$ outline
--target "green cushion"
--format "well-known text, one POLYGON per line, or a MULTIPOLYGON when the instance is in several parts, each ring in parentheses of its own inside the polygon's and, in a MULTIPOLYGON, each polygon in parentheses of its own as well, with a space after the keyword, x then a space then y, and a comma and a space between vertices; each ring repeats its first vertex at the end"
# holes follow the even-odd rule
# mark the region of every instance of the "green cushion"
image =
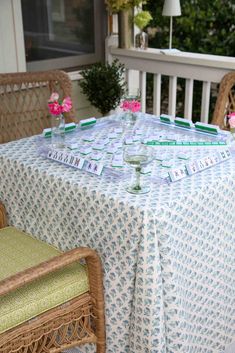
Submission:
MULTIPOLYGON (((78 263, 70 265, 63 269, 49 274, 6 295, 0 296, 0 333, 4 332, 30 319, 71 299, 88 291, 89 289, 86 267, 78 263)), ((8 227, 0 230, 0 281, 18 272, 47 260, 60 254, 61 252, 53 247, 41 241, 35 239, 29 235, 18 230, 13 227, 8 227)))

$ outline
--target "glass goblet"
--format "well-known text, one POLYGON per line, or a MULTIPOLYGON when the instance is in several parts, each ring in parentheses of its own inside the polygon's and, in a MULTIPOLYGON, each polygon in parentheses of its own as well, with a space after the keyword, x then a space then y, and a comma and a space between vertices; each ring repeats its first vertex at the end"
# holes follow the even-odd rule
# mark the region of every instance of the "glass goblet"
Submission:
POLYGON ((133 185, 127 187, 126 189, 129 193, 136 194, 144 194, 149 192, 150 191, 150 187, 146 185, 144 185, 144 186, 140 184, 140 176, 142 168, 148 164, 152 161, 154 157, 152 148, 146 146, 142 144, 137 144, 139 145, 133 145, 127 146, 124 148, 123 157, 124 161, 131 166, 135 168, 135 181, 133 185))

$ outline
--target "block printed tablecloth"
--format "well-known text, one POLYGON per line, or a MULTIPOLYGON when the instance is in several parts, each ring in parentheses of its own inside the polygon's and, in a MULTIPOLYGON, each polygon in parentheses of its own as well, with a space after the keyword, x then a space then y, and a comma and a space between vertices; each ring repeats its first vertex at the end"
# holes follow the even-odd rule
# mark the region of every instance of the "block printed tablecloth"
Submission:
POLYGON ((98 177, 74 169, 43 158, 38 155, 35 143, 36 138, 32 137, 0 146, 0 199, 5 203, 11 224, 65 250, 80 246, 88 246, 97 249, 102 259, 104 270, 107 338, 107 353, 212 353, 221 352, 234 340, 235 334, 235 160, 232 159, 196 175, 173 184, 153 184, 151 193, 141 196, 134 196, 127 193, 123 181, 117 179, 98 177))

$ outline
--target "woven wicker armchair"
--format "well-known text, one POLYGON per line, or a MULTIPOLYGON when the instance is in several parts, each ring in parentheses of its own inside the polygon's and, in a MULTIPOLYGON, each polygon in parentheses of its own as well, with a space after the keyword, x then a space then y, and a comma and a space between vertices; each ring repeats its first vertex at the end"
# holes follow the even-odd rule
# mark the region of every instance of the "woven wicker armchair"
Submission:
POLYGON ((226 120, 226 116, 232 112, 235 112, 235 71, 234 71, 225 75, 221 81, 218 95, 212 120, 211 124, 219 125, 222 129, 226 129, 228 128, 226 120))
MULTIPOLYGON (((0 74, 0 143, 4 143, 10 141, 42 133, 43 129, 51 126, 50 117, 47 105, 47 102, 52 92, 58 92, 60 97, 71 96, 72 88, 71 82, 67 74, 62 71, 47 71, 43 72, 29 72, 0 74)), ((73 122, 74 112, 72 111, 66 114, 66 122, 73 122)))
MULTIPOLYGON (((77 248, 55 257, 51 256, 48 260, 14 274, 10 277, 5 278, 0 281, 0 311, 5 314, 0 316, 0 328, 3 332, 0 333, 0 353, 52 353, 60 352, 71 347, 78 346, 87 343, 96 343, 96 353, 105 353, 104 309, 102 279, 102 273, 100 259, 95 251, 88 248, 77 248), (67 279, 72 266, 76 266, 75 271, 76 275, 74 283, 79 281, 77 269, 79 265, 85 275, 86 280, 89 279, 89 284, 88 291, 74 298, 63 304, 46 311, 34 318, 20 324, 5 331, 1 329, 6 323, 5 307, 10 308, 8 315, 12 315, 12 304, 15 295, 16 309, 20 316, 23 309, 21 305, 21 301, 27 299, 28 292, 30 294, 26 306, 31 305, 31 299, 35 300, 34 295, 38 295, 38 292, 30 293, 31 287, 36 285, 39 289, 41 282, 49 281, 46 286, 46 294, 51 291, 50 285, 52 281, 59 288, 58 292, 68 292, 69 288, 58 285, 58 278, 61 279, 61 271, 66 270, 65 278, 67 279), (82 264, 78 263, 81 258, 86 260, 87 269, 82 264)), ((18 236, 26 254, 29 254, 25 249, 25 239, 30 242, 46 256, 47 251, 51 252, 60 252, 53 247, 11 227, 7 227, 0 229, 0 240, 1 256, 7 253, 7 249, 6 242, 3 244, 4 239, 15 244, 18 236)), ((6 216, 4 206, 0 203, 0 227, 6 227, 6 216)), ((34 253, 30 253, 31 260, 40 255, 34 253)), ((42 297, 42 303, 47 305, 47 297, 42 297)), ((17 246, 13 249, 17 252, 17 246)), ((25 261, 25 257, 19 261, 25 261)), ((17 316, 16 320, 20 320, 17 316)), ((10 323, 12 326, 12 319, 10 323)))

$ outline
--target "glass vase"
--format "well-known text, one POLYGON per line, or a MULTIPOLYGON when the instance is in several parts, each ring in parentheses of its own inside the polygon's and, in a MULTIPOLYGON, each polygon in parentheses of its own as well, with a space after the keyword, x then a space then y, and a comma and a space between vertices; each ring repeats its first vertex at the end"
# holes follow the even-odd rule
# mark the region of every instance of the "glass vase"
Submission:
POLYGON ((230 131, 232 135, 234 140, 235 140, 235 127, 233 127, 231 128, 230 126, 230 131))
POLYGON ((140 33, 136 34, 135 39, 135 47, 142 50, 146 50, 148 47, 148 34, 146 32, 142 31, 140 33))
POLYGON ((135 125, 137 120, 137 114, 130 111, 128 111, 124 113, 123 118, 123 124, 125 129, 130 129, 134 128, 135 125))
POLYGON ((134 127, 138 119, 138 114, 136 114, 140 111, 141 105, 141 101, 140 92, 139 88, 133 87, 127 90, 123 98, 122 105, 122 107, 124 111, 123 117, 122 117, 124 128, 128 128, 129 129, 134 127))
POLYGON ((51 127, 52 131, 51 140, 52 148, 56 149, 60 149, 64 147, 65 145, 65 120, 63 114, 59 114, 61 115, 52 115, 51 118, 51 127))

